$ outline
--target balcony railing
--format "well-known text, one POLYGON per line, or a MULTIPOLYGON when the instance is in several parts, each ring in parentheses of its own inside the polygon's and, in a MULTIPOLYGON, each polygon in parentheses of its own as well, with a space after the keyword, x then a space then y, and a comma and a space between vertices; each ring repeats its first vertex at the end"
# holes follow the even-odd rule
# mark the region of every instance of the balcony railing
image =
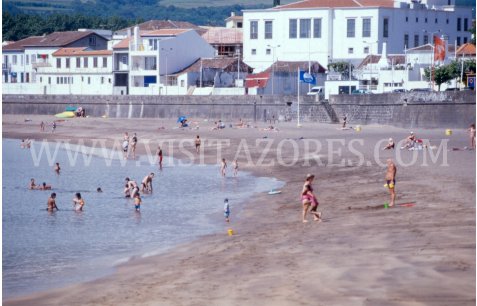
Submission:
POLYGON ((32 64, 32 68, 48 67, 52 67, 52 65, 50 63, 46 62, 36 62, 38 63, 34 63, 32 64))

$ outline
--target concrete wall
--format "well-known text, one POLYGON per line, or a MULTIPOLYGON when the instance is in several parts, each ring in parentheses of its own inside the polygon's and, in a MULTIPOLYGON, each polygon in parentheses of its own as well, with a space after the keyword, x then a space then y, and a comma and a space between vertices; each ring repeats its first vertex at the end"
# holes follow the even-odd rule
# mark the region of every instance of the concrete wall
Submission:
MULTIPOLYGON (((259 122, 273 117, 277 118, 281 116, 296 119, 297 115, 296 96, 130 96, 83 96, 73 95, 69 96, 53 95, 3 95, 3 114, 55 114, 64 111, 66 106, 72 105, 85 107, 88 116, 106 116, 116 118, 175 118, 181 115, 192 117, 207 118, 211 120, 235 120, 242 119, 252 121, 256 118, 259 122)), ((303 121, 316 121, 326 123, 336 123, 346 113, 351 125, 362 124, 382 124, 406 127, 436 127, 463 128, 475 122, 475 93, 471 91, 464 92, 442 92, 438 93, 420 92, 397 94, 365 95, 343 95, 331 96, 329 104, 315 102, 312 96, 300 96, 300 116, 303 121)))
POLYGON ((404 127, 416 127, 435 128, 439 127, 460 128, 464 128, 476 121, 476 99, 475 92, 471 91, 465 91, 461 92, 411 92, 399 94, 395 93, 372 95, 339 95, 330 97, 330 104, 340 120, 346 114, 351 124, 383 124, 404 127))

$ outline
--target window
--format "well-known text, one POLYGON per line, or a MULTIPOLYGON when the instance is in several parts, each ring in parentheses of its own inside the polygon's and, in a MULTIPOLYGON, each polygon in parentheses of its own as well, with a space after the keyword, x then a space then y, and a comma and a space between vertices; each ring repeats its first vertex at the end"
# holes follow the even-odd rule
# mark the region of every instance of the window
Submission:
POLYGON ((51 77, 48 77, 48 84, 51 84, 51 77))
POLYGON ((437 25, 438 21, 438 18, 435 18, 435 22, 437 25))
POLYGON ((290 19, 289 22, 289 38, 297 38, 297 19, 290 19))
POLYGON ((82 75, 81 80, 83 83, 84 81, 84 77, 82 75))
POLYGON ((425 23, 428 23, 428 18, 426 16, 425 21, 425 23))
POLYGON ((415 19, 417 24, 419 22, 419 18, 417 17, 415 19))
POLYGON ((57 58, 56 61, 56 68, 61 68, 61 58, 57 58))
POLYGON ((81 58, 77 57, 76 60, 76 68, 80 68, 81 66, 81 58))
POLYGON ((369 47, 364 47, 363 52, 365 54, 369 54, 369 47))
POLYGON ((405 21, 408 22, 408 16, 406 16, 405 21))
POLYGON ((461 18, 457 18, 457 31, 461 31, 461 18))
POLYGON ((34 63, 36 63, 36 56, 32 54, 31 57, 31 61, 32 65, 34 63))
POLYGON ((265 21, 265 39, 272 39, 273 33, 273 22, 271 21, 265 21))
POLYGON ((29 65, 29 58, 31 58, 27 55, 25 55, 25 64, 28 65, 29 65))
POLYGON ((70 83, 73 84, 74 78, 72 76, 70 79, 70 83))
POLYGON ((347 37, 355 37, 355 19, 347 19, 347 37))
POLYGON ((252 55, 256 55, 256 49, 251 49, 251 53, 252 55))
POLYGON ((389 20, 388 18, 384 18, 383 21, 383 38, 388 38, 389 36, 389 20))
POLYGON ((463 26, 464 30, 464 31, 468 31, 468 18, 464 18, 463 26))
POLYGON ((108 78, 108 81, 111 85, 111 78, 108 78))
POLYGON ((354 53, 354 49, 352 48, 348 48, 348 54, 353 54, 354 53))
POLYGON ((20 65, 24 66, 23 65, 23 55, 20 55, 20 65))
POLYGON ((70 58, 66 58, 65 66, 66 68, 70 68, 70 58))
POLYGON ((424 35, 423 38, 423 43, 424 45, 429 43, 428 36, 429 35, 424 35))
POLYGON ((457 46, 460 46, 461 44, 461 37, 457 37, 457 41, 456 42, 457 46))
POLYGON ((101 84, 104 84, 104 77, 101 77, 101 84))
POLYGON ((415 34, 417 35, 414 35, 414 47, 418 47, 419 45, 419 35, 415 34))
POLYGON ((237 24, 237 28, 242 28, 242 22, 238 22, 237 24))
POLYGON ((42 77, 40 77, 40 83, 42 83, 42 77))
POLYGON ((257 39, 258 37, 258 21, 250 21, 250 39, 257 39))
POLYGON ((271 49, 266 49, 266 55, 270 55, 271 53, 271 49))
POLYGON ((314 25, 313 30, 313 37, 316 38, 321 38, 321 34, 322 28, 321 30, 322 20, 320 19, 314 19, 313 22, 314 25))
POLYGON ((362 27, 363 25, 362 33, 362 37, 370 37, 371 35, 371 19, 369 18, 364 18, 362 21, 362 27))
POLYGON ((12 62, 15 66, 17 63, 17 55, 13 55, 12 58, 12 62))
POLYGON ((60 78, 58 76, 56 80, 57 84, 60 84, 60 78))
POLYGON ((89 58, 85 57, 83 59, 83 64, 84 68, 88 68, 88 59, 89 58))
POLYGON ((463 38, 463 42, 465 45, 468 41, 468 38, 466 37, 463 38))
POLYGON ((185 86, 185 81, 183 80, 180 81, 180 86, 183 87, 185 86))
POLYGON ((405 49, 409 47, 409 36, 408 34, 404 34, 404 47, 405 49))
POLYGON ((129 64, 128 63, 128 57, 126 55, 122 55, 124 56, 121 56, 121 63, 125 65, 129 64))
POLYGON ((96 46, 96 36, 93 35, 89 37, 89 45, 92 46, 96 46))
POLYGON ((300 38, 310 38, 311 36, 311 19, 300 19, 300 38))
POLYGON ((102 67, 105 68, 107 67, 107 57, 103 57, 102 60, 102 67))
POLYGON ((447 17, 446 22, 446 24, 449 24, 449 19, 447 17))
POLYGON ((93 67, 96 68, 98 67, 98 58, 97 57, 93 57, 93 67))
POLYGON ((91 79, 92 78, 88 77, 88 82, 86 83, 90 84, 91 83, 91 79))

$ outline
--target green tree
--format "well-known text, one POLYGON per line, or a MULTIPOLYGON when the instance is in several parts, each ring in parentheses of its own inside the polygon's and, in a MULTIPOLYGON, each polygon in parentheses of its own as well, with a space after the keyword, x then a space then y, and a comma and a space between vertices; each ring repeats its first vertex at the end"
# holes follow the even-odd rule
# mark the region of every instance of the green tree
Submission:
POLYGON ((432 76, 431 73, 431 69, 426 67, 425 72, 425 77, 432 82, 436 82, 435 83, 438 87, 438 91, 440 91, 440 89, 441 85, 448 82, 453 79, 453 77, 452 68, 448 67, 451 65, 441 65, 443 66, 434 67, 432 71, 432 76))
POLYGON ((351 70, 354 70, 354 66, 353 65, 348 62, 347 62, 341 61, 343 62, 337 62, 328 64, 328 70, 340 73, 343 77, 347 79, 349 78, 350 66, 351 65, 351 70))

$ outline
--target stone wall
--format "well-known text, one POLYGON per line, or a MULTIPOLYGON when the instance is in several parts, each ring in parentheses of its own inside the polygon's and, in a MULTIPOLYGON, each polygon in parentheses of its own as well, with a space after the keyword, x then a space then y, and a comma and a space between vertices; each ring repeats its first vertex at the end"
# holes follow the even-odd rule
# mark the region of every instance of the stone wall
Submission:
MULTIPOLYGON (((267 119, 283 117, 297 119, 297 96, 153 96, 118 96, 32 95, 3 95, 2 108, 4 114, 54 114, 62 112, 70 105, 84 107, 88 115, 97 117, 103 115, 115 118, 176 118, 181 115, 192 117, 207 118, 211 120, 236 120, 240 118, 250 121, 263 121, 267 119)), ((326 123, 337 123, 346 113, 351 124, 383 124, 404 127, 436 127, 463 128, 475 121, 475 92, 465 91, 463 92, 419 92, 398 94, 362 95, 345 95, 331 96, 329 103, 319 103, 311 96, 300 97, 300 116, 302 121, 316 121, 326 123)))

